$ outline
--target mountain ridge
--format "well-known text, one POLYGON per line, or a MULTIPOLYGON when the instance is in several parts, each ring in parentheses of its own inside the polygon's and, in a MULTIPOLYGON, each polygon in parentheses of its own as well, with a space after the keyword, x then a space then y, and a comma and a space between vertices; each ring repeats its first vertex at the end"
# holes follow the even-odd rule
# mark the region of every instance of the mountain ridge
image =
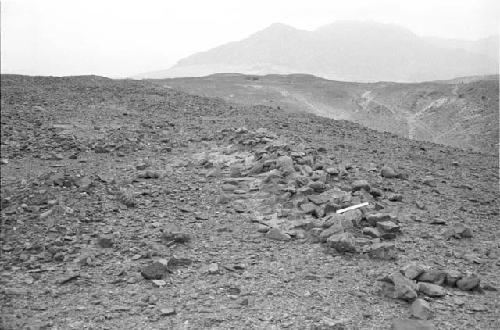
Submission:
POLYGON ((449 79, 459 76, 494 74, 498 73, 498 54, 493 52, 495 38, 482 40, 483 46, 474 46, 474 42, 445 42, 418 36, 408 29, 392 24, 385 24, 373 22, 338 21, 311 31, 298 29, 282 23, 276 23, 241 40, 230 42, 202 52, 196 53, 182 59, 170 69, 140 74, 134 78, 155 78, 201 76, 221 72, 238 72, 248 74, 274 74, 307 73, 335 80, 372 82, 381 80, 403 82, 449 79), (486 56, 482 51, 489 52, 486 56), (490 40, 489 44, 483 40, 490 40))

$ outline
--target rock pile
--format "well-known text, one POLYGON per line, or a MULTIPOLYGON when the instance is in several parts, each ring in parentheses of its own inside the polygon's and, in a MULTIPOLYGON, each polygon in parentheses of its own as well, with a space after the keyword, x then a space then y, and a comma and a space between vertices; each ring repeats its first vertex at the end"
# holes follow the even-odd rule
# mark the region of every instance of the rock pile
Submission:
MULTIPOLYGON (((391 260, 396 258, 395 244, 392 242, 401 231, 398 219, 390 213, 382 213, 380 208, 376 209, 375 204, 383 195, 381 190, 371 185, 367 180, 358 178, 349 171, 353 165, 339 165, 333 157, 328 157, 322 147, 306 147, 301 144, 290 143, 263 128, 252 131, 245 128, 237 128, 220 132, 229 141, 234 143, 234 148, 225 153, 239 155, 228 165, 230 174, 235 179, 226 179, 221 187, 222 193, 219 201, 227 202, 233 200, 236 206, 239 199, 244 198, 247 205, 251 202, 257 206, 253 211, 253 220, 261 224, 258 230, 271 239, 285 241, 293 239, 306 239, 313 243, 323 243, 329 253, 363 253, 373 258, 391 260)), ((384 165, 381 172, 381 177, 394 178, 404 178, 389 167, 384 165)), ((399 196, 395 200, 402 200, 399 196)))
POLYGON ((410 311, 413 316, 419 319, 426 320, 433 317, 433 312, 428 302, 420 297, 437 298, 443 297, 447 294, 444 286, 455 288, 464 291, 481 291, 479 276, 474 274, 466 275, 456 271, 444 271, 431 269, 427 269, 419 264, 412 263, 393 273, 380 279, 382 294, 388 297, 411 302, 410 311))

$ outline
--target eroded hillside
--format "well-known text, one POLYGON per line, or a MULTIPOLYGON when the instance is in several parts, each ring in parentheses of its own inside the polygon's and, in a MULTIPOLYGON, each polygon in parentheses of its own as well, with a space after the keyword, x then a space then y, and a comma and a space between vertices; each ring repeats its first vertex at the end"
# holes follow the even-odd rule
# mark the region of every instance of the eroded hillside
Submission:
POLYGON ((159 84, 199 95, 220 97, 226 100, 248 105, 259 104, 282 108, 287 111, 297 112, 304 111, 335 119, 344 119, 356 122, 373 129, 390 132, 413 139, 427 141, 496 154, 498 153, 499 129, 499 93, 498 76, 494 76, 479 78, 409 84, 391 83, 384 82, 369 84, 343 82, 327 80, 308 75, 286 75, 248 76, 236 74, 221 74, 198 78, 182 78, 155 80, 159 84))

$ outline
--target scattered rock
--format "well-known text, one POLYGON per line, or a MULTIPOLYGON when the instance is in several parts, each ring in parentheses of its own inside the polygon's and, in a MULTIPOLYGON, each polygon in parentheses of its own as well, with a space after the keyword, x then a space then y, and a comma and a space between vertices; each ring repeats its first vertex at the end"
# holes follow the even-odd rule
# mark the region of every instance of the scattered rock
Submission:
POLYGON ((340 253, 349 252, 356 252, 355 240, 353 235, 349 233, 341 233, 339 234, 331 235, 327 240, 326 242, 327 246, 334 249, 338 252, 340 253))
POLYGON ((138 174, 138 178, 151 179, 156 179, 161 177, 161 176, 160 172, 151 170, 147 170, 143 171, 138 174))
POLYGON ((319 236, 322 242, 326 241, 330 236, 343 233, 344 232, 344 228, 343 228, 341 223, 339 222, 337 222, 321 232, 319 236))
POLYGON ((423 184, 432 187, 436 187, 437 185, 436 179, 434 177, 430 176, 427 176, 423 178, 422 181, 423 184))
POLYGON ((112 248, 114 243, 112 238, 110 237, 106 237, 102 236, 104 237, 100 237, 97 242, 98 246, 99 246, 102 248, 112 248))
POLYGON ((382 222, 377 222, 377 227, 381 230, 385 232, 392 233, 396 233, 400 232, 400 226, 391 221, 380 221, 382 222))
POLYGON ((371 187, 367 180, 357 180, 352 183, 352 191, 358 191, 363 189, 368 192, 370 191, 371 187))
POLYGON ((315 329, 328 330, 343 330, 347 329, 345 320, 332 319, 328 317, 323 317, 321 321, 320 327, 315 329))
POLYGON ((161 236, 162 241, 167 244, 174 244, 172 243, 184 244, 188 243, 191 239, 191 237, 189 234, 180 232, 180 231, 175 230, 171 231, 167 230, 168 231, 163 232, 161 236))
POLYGON ((433 314, 431 307, 429 303, 423 299, 419 298, 418 298, 411 304, 410 308, 410 312, 412 316, 418 319, 423 320, 427 320, 431 318, 432 318, 433 314))
POLYGON ((388 200, 392 202, 400 202, 404 199, 403 198, 402 194, 393 194, 395 193, 388 195, 388 200))
POLYGON ((272 228, 268 230, 265 236, 270 239, 274 240, 283 241, 288 241, 291 239, 290 235, 287 234, 278 228, 272 228))
POLYGON ((399 272, 395 272, 388 276, 381 279, 382 283, 382 290, 383 294, 391 298, 397 299, 401 299, 407 301, 411 301, 417 297, 416 289, 417 291, 417 284, 413 281, 406 278, 399 272))
POLYGON ((444 288, 438 285, 430 283, 423 282, 419 282, 418 285, 418 291, 429 297, 442 297, 446 295, 444 288))
POLYGON ((391 215, 386 213, 374 213, 370 214, 367 214, 366 217, 367 222, 372 226, 376 226, 378 222, 387 221, 391 221, 392 219, 391 215))
POLYGON ((419 320, 407 319, 397 319, 392 322, 390 330, 435 330, 436 328, 428 321, 419 320))
POLYGON ((168 307, 166 308, 161 308, 160 311, 161 316, 168 316, 175 315, 176 313, 175 309, 168 307))
POLYGON ((437 225, 445 225, 447 224, 446 220, 438 218, 434 219, 433 218, 430 222, 430 224, 437 225))
POLYGON ((164 280, 152 280, 152 283, 157 287, 161 287, 159 288, 166 286, 167 282, 164 280))
POLYGON ((479 288, 480 284, 480 278, 476 275, 472 275, 463 277, 463 278, 457 280, 456 283, 457 288, 464 291, 471 291, 476 289, 479 288))
POLYGON ((474 312, 486 312, 488 311, 488 307, 486 305, 482 304, 475 303, 471 305, 469 309, 470 310, 474 312))
POLYGON ((366 254, 367 252, 368 256, 374 259, 387 260, 394 260, 397 258, 397 254, 395 244, 390 242, 382 242, 380 243, 376 243, 372 245, 367 247, 366 254))
POLYGON ((362 233, 365 235, 369 236, 373 238, 380 238, 381 236, 381 234, 377 228, 371 227, 365 227, 362 229, 362 233))
POLYGON ((218 264, 216 263, 211 263, 208 267, 208 273, 211 274, 215 274, 219 273, 220 269, 218 264))
POLYGON ((462 224, 457 224, 452 227, 446 230, 443 235, 446 239, 454 238, 458 239, 465 238, 471 238, 473 237, 472 230, 468 227, 462 224))
POLYGON ((447 274, 446 272, 437 270, 425 270, 425 271, 421 273, 417 280, 420 282, 426 282, 435 284, 439 285, 443 285, 446 282, 447 274))
POLYGON ((168 269, 167 269, 166 265, 163 264, 159 262, 153 262, 146 266, 141 269, 141 274, 145 279, 150 280, 161 280, 166 274, 168 269))
POLYGON ((409 279, 413 280, 417 279, 419 275, 423 273, 425 270, 426 269, 422 266, 415 263, 413 263, 408 265, 407 265, 401 269, 401 270, 405 277, 409 278, 409 279))
POLYGON ((457 281, 463 277, 461 276, 463 276, 461 272, 452 270, 453 271, 449 271, 446 273, 446 277, 445 284, 448 286, 453 287, 455 286, 457 281))
POLYGON ((388 166, 383 166, 381 170, 381 176, 385 178, 395 178, 397 177, 397 173, 394 170, 394 169, 388 166))
POLYGON ((276 161, 277 169, 280 170, 283 175, 286 176, 295 172, 293 161, 289 156, 280 156, 276 161))

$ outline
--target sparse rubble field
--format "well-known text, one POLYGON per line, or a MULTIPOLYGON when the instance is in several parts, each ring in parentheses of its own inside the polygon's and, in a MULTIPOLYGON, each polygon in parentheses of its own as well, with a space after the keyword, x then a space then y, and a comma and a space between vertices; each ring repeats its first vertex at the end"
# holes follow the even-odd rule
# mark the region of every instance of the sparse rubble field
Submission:
POLYGON ((2 163, 1 167, 2 251, 2 327, 10 329, 388 329, 499 329, 499 225, 498 156, 481 154, 376 132, 345 121, 336 121, 305 114, 289 114, 267 107, 244 107, 170 90, 147 82, 113 80, 97 77, 45 78, 2 75, 1 90, 2 163))

